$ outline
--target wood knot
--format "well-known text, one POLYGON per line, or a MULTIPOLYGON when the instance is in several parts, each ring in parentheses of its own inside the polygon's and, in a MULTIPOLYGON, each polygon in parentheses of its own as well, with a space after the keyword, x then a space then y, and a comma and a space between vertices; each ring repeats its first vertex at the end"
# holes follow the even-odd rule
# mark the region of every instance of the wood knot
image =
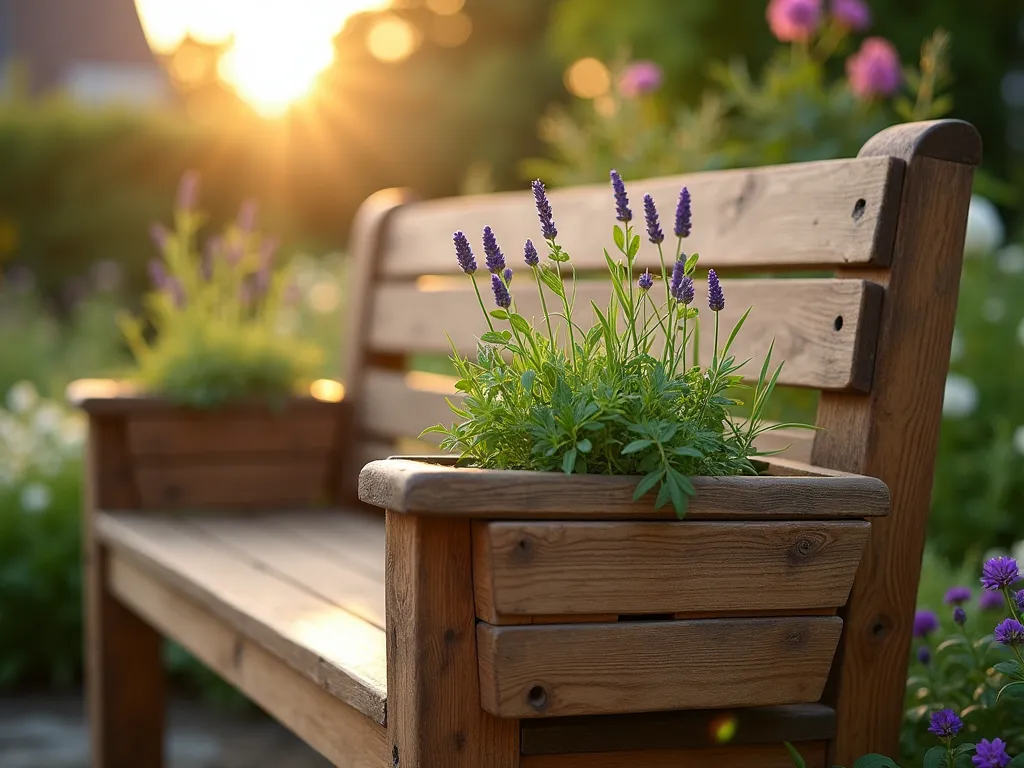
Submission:
POLYGON ((233 665, 236 670, 240 669, 241 667, 244 656, 244 641, 240 637, 235 639, 232 656, 233 665))
POLYGON ((460 753, 464 751, 466 746, 467 740, 465 733, 461 731, 458 731, 453 734, 453 741, 456 752, 460 753))
POLYGON ((398 768, 400 762, 399 759, 399 750, 397 745, 394 745, 392 751, 392 764, 393 768, 398 768))
POLYGON ((535 546, 531 537, 524 535, 518 539, 512 553, 512 558, 515 563, 525 564, 531 562, 535 553, 535 546))
POLYGON ((827 542, 827 537, 821 533, 813 532, 804 532, 791 544, 788 550, 788 560, 791 565, 800 565, 805 563, 817 555, 825 546, 827 542))
POLYGON ((456 643, 457 639, 457 635, 456 631, 452 628, 448 628, 444 631, 443 638, 446 645, 450 646, 456 643))
POLYGON ((794 648, 803 645, 805 641, 804 631, 801 629, 792 630, 787 636, 786 641, 787 646, 794 648))

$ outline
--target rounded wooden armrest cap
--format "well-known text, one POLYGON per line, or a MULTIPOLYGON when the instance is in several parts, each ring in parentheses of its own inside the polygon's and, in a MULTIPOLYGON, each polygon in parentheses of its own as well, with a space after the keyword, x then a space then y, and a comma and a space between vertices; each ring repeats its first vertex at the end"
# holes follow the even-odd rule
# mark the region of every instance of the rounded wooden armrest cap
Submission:
POLYGON ((980 165, 982 157, 982 140, 976 128, 970 123, 960 120, 945 119, 895 125, 882 131, 871 138, 858 153, 858 157, 881 156, 895 157, 908 161, 913 157, 920 156, 974 166, 980 165))

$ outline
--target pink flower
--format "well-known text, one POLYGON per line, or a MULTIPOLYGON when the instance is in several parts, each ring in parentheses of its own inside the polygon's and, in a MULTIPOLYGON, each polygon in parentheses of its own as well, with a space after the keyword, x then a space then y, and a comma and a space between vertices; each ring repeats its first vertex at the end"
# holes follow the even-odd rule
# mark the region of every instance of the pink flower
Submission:
POLYGON ((769 25, 773 34, 782 42, 806 41, 815 33, 821 24, 822 16, 822 7, 821 0, 771 0, 768 5, 766 14, 769 25))
POLYGON ((870 25, 872 20, 871 11, 864 0, 832 0, 832 15, 836 22, 842 26, 857 31, 866 30, 870 25))
POLYGON ((663 77, 662 69, 652 61, 642 60, 633 62, 627 66, 621 74, 618 81, 618 88, 621 94, 628 98, 634 98, 638 96, 654 92, 660 88, 663 77))
POLYGON ((846 67, 851 89, 860 98, 869 99, 879 96, 890 96, 900 87, 902 80, 900 60, 894 46, 888 41, 879 37, 871 37, 864 41, 860 50, 846 61, 846 67))

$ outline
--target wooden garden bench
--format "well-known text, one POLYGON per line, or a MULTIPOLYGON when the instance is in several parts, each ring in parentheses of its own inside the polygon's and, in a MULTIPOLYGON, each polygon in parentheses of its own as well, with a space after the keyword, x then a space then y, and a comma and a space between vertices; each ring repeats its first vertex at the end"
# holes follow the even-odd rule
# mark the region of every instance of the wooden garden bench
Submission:
MULTIPOLYGON (((774 335, 785 384, 821 390, 816 434, 805 450, 815 466, 882 479, 891 492, 891 514, 871 521, 867 550, 847 601, 849 584, 827 603, 792 612, 842 617, 842 641, 821 700, 746 708, 743 689, 725 693, 728 709, 644 712, 645 707, 589 699, 579 716, 496 717, 486 710, 475 631, 485 586, 474 582, 473 521, 392 511, 383 516, 356 502, 356 478, 366 461, 409 449, 398 442, 449 416, 444 402, 451 380, 408 370, 418 355, 447 352, 445 330, 462 350, 471 350, 480 323, 463 279, 452 284, 451 233, 493 225, 510 258, 526 237, 536 237, 536 218, 529 192, 419 203, 402 191, 379 192, 362 206, 355 226, 345 399, 337 411, 343 439, 333 448, 340 471, 323 509, 256 500, 247 508, 222 511, 141 502, 138 437, 117 412, 84 402, 90 417, 89 491, 85 513, 88 580, 88 680, 96 768, 160 768, 164 706, 161 637, 172 637, 337 765, 379 768, 601 768, 701 766, 781 768, 790 764, 780 742, 796 742, 812 767, 850 763, 864 751, 897 751, 909 646, 973 172, 980 155, 980 139, 968 123, 942 121, 893 127, 872 139, 854 159, 631 182, 631 190, 672 201, 684 181, 693 192, 696 226, 688 247, 703 254, 700 264, 745 272, 826 272, 824 279, 728 280, 729 313, 754 305, 742 345, 756 350, 774 335)), ((602 185, 552 193, 561 239, 580 271, 602 271, 612 193, 602 185)), ((546 616, 550 634, 574 621, 625 622, 649 616, 546 616)), ((789 475, 809 471, 797 461, 780 459, 772 466, 789 475)), ((785 686, 786 670, 765 669, 785 686)))

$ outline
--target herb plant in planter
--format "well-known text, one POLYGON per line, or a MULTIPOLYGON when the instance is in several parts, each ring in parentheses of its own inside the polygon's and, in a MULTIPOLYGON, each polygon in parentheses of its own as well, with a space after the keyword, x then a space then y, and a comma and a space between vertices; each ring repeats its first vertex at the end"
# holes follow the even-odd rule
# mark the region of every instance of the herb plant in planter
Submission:
POLYGON ((676 240, 667 242, 654 199, 643 198, 645 237, 658 254, 660 267, 639 273, 635 266, 641 245, 624 181, 613 170, 611 177, 616 224, 611 235, 619 255, 604 254, 612 289, 607 302, 578 306, 577 295, 592 295, 559 238, 550 202, 540 180, 533 187, 547 259, 527 240, 522 253, 529 277, 515 275, 489 226, 482 234, 488 284, 481 290, 476 256, 463 232, 454 233, 455 257, 472 284, 484 318, 476 358, 453 354, 462 401, 450 404, 460 423, 430 428, 458 458, 398 458, 370 463, 360 475, 360 498, 391 512, 473 518, 473 562, 482 704, 491 714, 519 718, 816 702, 820 697, 843 626, 835 612, 847 599, 870 530, 865 518, 888 512, 888 491, 881 481, 774 461, 757 450, 755 439, 774 428, 761 419, 780 375, 769 343, 749 393, 747 416, 734 416, 744 363, 732 353, 750 310, 730 329, 719 322, 729 291, 712 269, 705 284, 695 280, 699 257, 683 250, 692 225, 690 192, 680 190, 672 229, 676 240), (541 318, 534 323, 516 309, 531 294, 540 300, 541 318))
POLYGON ((275 268, 275 243, 257 232, 255 203, 244 204, 236 222, 200 249, 196 240, 204 218, 196 207, 198 178, 189 172, 180 183, 173 231, 156 224, 152 233, 162 255, 149 264, 154 288, 145 298, 146 318, 121 317, 121 324, 139 368, 126 382, 75 382, 69 394, 90 413, 94 428, 101 417, 113 422, 125 445, 125 485, 143 508, 198 506, 273 506, 314 501, 326 495, 331 454, 338 426, 338 403, 310 397, 310 383, 321 353, 315 346, 279 332, 277 325, 289 284, 285 270, 275 268))

